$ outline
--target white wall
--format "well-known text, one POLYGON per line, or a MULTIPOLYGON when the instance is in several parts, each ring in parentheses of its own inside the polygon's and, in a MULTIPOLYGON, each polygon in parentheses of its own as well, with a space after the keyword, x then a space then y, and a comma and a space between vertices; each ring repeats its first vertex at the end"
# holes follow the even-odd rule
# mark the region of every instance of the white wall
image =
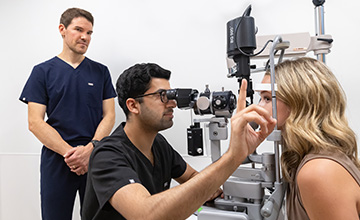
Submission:
MULTIPOLYGON (((224 1, 192 0, 175 1, 161 0, 146 1, 142 0, 125 1, 113 0, 67 0, 57 1, 35 0, 0 0, 0 51, 0 95, 2 103, 0 110, 0 220, 39 219, 39 156, 41 144, 27 129, 27 106, 17 100, 33 66, 60 53, 62 48, 62 40, 57 29, 61 13, 68 8, 75 6, 89 10, 95 17, 94 35, 87 56, 107 65, 112 73, 113 83, 124 69, 138 62, 154 62, 172 71, 171 87, 187 87, 203 90, 205 84, 209 84, 212 91, 217 91, 224 87, 236 92, 238 88, 237 79, 227 79, 226 52, 226 22, 240 16, 250 2, 253 8, 252 14, 259 29, 258 35, 305 32, 315 35, 314 8, 311 0, 228 0, 224 1)), ((356 52, 360 49, 356 41, 359 33, 358 24, 360 17, 358 10, 360 4, 357 0, 345 1, 326 1, 325 6, 325 32, 332 35, 334 39, 332 51, 327 57, 327 63, 335 73, 347 94, 348 102, 348 116, 351 127, 360 136, 360 104, 358 100, 360 75, 357 68, 358 60, 356 52)), ((186 129, 190 123, 190 112, 175 109, 175 126, 164 132, 168 139, 179 152, 186 156, 186 129)), ((196 159, 188 157, 189 163, 200 170, 209 162, 209 158, 196 159)), ((116 106, 116 124, 124 120, 123 112, 116 106)), ((258 81, 261 76, 254 76, 258 81)))

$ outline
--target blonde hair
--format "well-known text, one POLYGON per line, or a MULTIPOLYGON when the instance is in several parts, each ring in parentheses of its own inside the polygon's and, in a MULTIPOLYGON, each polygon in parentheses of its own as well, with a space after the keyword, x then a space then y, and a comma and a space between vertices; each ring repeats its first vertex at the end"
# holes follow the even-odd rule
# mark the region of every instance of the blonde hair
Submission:
POLYGON ((292 182, 292 174, 297 168, 304 156, 310 152, 318 153, 321 150, 336 151, 340 151, 347 155, 359 168, 360 166, 357 156, 357 146, 355 133, 349 126, 345 116, 346 102, 345 94, 336 78, 327 66, 321 62, 311 58, 304 57, 293 60, 288 60, 278 64, 275 68, 275 80, 278 86, 276 97, 290 107, 290 114, 285 123, 282 132, 284 151, 282 155, 281 162, 283 175, 287 181, 292 182))

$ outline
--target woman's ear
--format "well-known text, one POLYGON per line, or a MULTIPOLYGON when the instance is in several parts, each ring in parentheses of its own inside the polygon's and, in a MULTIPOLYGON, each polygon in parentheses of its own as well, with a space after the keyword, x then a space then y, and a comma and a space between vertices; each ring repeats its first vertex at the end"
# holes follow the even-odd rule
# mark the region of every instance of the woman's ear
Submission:
POLYGON ((135 99, 131 98, 128 98, 126 101, 126 105, 129 111, 130 112, 134 114, 138 114, 139 112, 139 101, 138 103, 135 99))

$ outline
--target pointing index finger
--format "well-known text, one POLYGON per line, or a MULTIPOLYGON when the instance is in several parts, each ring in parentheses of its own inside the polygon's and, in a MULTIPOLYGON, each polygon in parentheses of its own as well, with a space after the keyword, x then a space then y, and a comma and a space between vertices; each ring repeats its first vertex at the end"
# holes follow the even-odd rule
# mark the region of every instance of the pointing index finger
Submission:
POLYGON ((239 95, 237 102, 237 112, 239 112, 244 109, 246 108, 246 99, 247 91, 246 93, 247 89, 247 81, 246 79, 242 79, 241 84, 239 95))

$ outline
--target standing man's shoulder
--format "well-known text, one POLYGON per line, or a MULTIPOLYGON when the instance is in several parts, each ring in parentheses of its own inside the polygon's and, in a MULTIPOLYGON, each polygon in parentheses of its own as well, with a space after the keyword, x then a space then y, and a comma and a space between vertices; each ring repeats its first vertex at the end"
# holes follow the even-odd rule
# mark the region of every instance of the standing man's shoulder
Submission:
POLYGON ((42 104, 47 105, 48 94, 46 89, 47 85, 48 74, 53 71, 51 70, 57 69, 53 67, 58 65, 55 64, 58 62, 57 57, 54 57, 50 59, 35 65, 32 70, 29 77, 26 82, 23 89, 20 97, 19 100, 27 104, 29 102, 34 102, 42 104))
POLYGON ((43 74, 55 73, 59 73, 63 72, 62 68, 66 68, 69 66, 66 63, 56 56, 53 57, 34 66, 32 71, 30 77, 34 75, 43 74))
MULTIPOLYGON (((91 59, 87 57, 86 56, 81 65, 84 66, 81 68, 85 68, 87 72, 92 74, 95 77, 99 77, 103 79, 106 85, 106 87, 110 87, 113 88, 113 86, 110 86, 111 82, 111 75, 109 70, 107 66, 97 61, 91 60, 91 59)), ((111 93, 111 97, 115 97, 116 95, 115 90, 113 89, 111 89, 115 91, 111 92, 109 93, 111 93)))
POLYGON ((58 61, 62 61, 56 56, 53 57, 40 63, 35 65, 34 67, 41 67, 43 68, 46 67, 44 68, 48 67, 52 67, 57 64, 60 62, 58 61))
POLYGON ((108 67, 104 64, 97 61, 95 61, 87 57, 85 57, 84 61, 93 68, 100 68, 102 70, 107 70, 108 72, 108 67))

